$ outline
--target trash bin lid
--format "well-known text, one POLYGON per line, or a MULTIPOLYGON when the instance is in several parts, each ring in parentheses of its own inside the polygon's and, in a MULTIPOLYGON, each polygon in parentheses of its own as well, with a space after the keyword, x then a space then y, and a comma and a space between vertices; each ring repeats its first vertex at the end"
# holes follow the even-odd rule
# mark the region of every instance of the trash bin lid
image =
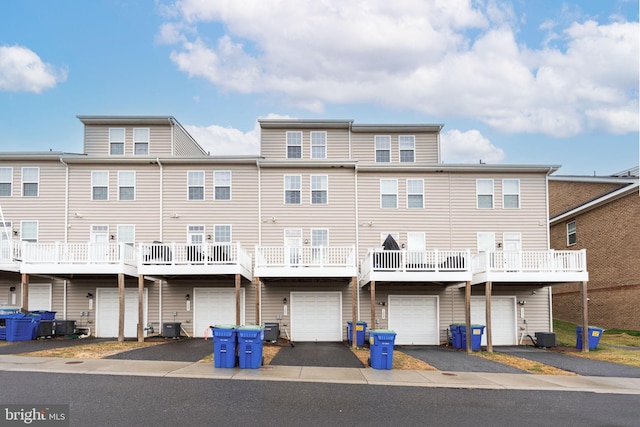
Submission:
POLYGON ((213 326, 212 327, 212 328, 221 329, 235 329, 237 328, 236 325, 226 324, 217 324, 213 326))
POLYGON ((258 325, 248 325, 244 326, 238 326, 237 329, 240 330, 255 330, 264 329, 264 326, 258 325))

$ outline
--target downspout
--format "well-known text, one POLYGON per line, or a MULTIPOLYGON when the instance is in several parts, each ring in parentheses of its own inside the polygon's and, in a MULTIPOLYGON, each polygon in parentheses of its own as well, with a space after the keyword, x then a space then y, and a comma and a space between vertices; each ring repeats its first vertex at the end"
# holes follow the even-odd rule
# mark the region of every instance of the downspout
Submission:
POLYGON ((159 323, 159 328, 162 332, 162 322, 163 324, 162 318, 163 304, 162 306, 163 294, 163 281, 164 280, 160 279, 158 280, 159 284, 159 319, 158 317, 159 323))
POLYGON ((258 238, 259 236, 258 246, 262 246, 262 219, 261 221, 262 215, 262 205, 261 200, 262 202, 261 189, 261 170, 259 160, 256 160, 256 164, 258 173, 258 238))
POLYGON ((168 119, 168 120, 171 129, 170 136, 171 150, 171 154, 172 156, 175 155, 174 138, 174 122, 170 116, 168 119))
POLYGON ((63 282, 63 319, 66 320, 67 318, 67 286, 68 284, 66 278, 63 282))
MULTIPOLYGON (((549 180, 549 176, 552 172, 553 167, 549 167, 549 171, 547 173, 545 177, 546 207, 546 226, 547 246, 547 250, 550 250, 550 232, 549 209, 549 191, 548 186, 549 180)), ((552 290, 551 286, 548 286, 548 296, 549 318, 549 331, 552 332, 553 330, 553 320, 552 297, 552 290)))
POLYGON ((163 166, 159 158, 156 158, 156 161, 159 166, 160 170, 159 188, 159 240, 161 241, 165 240, 163 238, 163 166))
MULTIPOLYGON (((357 275, 356 285, 358 288, 356 291, 356 299, 357 315, 356 322, 360 320, 360 274, 359 245, 359 211, 358 188, 358 165, 354 164, 354 187, 355 195, 354 193, 355 203, 355 250, 354 259, 356 263, 357 275)), ((349 124, 348 138, 349 144, 349 159, 352 160, 352 121, 349 124)), ((372 305, 374 302, 371 302, 372 305)))
POLYGON ((59 159, 61 163, 65 166, 66 170, 65 175, 65 201, 64 224, 64 243, 68 243, 68 234, 69 224, 68 220, 69 200, 69 168, 68 163, 67 165, 61 156, 59 159))

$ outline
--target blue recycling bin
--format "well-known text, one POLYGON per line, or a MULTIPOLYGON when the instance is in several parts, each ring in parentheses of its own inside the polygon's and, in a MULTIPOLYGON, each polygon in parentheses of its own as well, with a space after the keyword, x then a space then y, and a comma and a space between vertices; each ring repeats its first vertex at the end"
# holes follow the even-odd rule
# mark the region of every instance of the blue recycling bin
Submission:
POLYGON ((463 324, 451 324, 450 326, 451 340, 452 338, 451 343, 453 348, 459 349, 463 348, 462 345, 462 339, 460 331, 460 327, 465 325, 463 324))
MULTIPOLYGON (((588 346, 589 350, 596 349, 598 345, 600 337, 604 331, 604 329, 592 326, 588 326, 588 346)), ((583 349, 582 342, 582 326, 578 325, 576 328, 576 333, 577 337, 576 342, 576 349, 583 349)))
POLYGON ((9 319, 15 319, 24 318, 25 314, 18 312, 13 312, 5 311, 0 314, 0 340, 7 340, 7 335, 8 325, 9 319))
MULTIPOLYGON (((484 325, 471 325, 471 348, 474 352, 480 350, 482 337, 485 327, 484 325)), ((460 325, 459 329, 461 344, 461 349, 466 349, 467 345, 466 330, 466 325, 460 325)))
POLYGON ((369 362, 371 367, 375 369, 384 369, 388 370, 392 369, 394 342, 395 342, 396 332, 389 330, 377 329, 373 329, 369 331, 370 354, 369 362))
POLYGON ((214 368, 234 368, 236 365, 236 325, 216 325, 211 327, 214 344, 214 368))
POLYGON ((254 326, 243 326, 237 328, 239 367, 242 369, 257 369, 262 366, 263 356, 264 327, 256 325, 254 326))
MULTIPOLYGON (((365 341, 365 336, 367 325, 367 323, 363 321, 356 321, 356 346, 363 346, 365 341)), ((347 322, 348 328, 348 341, 350 345, 353 340, 353 322, 347 322)))
POLYGON ((36 338, 37 329, 40 322, 39 318, 37 319, 33 316, 27 316, 19 318, 10 318, 6 319, 6 341, 12 342, 32 340, 36 338))

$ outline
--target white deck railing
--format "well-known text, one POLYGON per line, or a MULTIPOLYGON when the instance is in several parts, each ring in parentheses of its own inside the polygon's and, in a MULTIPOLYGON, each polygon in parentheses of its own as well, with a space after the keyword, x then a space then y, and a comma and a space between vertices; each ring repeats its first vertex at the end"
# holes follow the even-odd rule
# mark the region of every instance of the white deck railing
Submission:
POLYGON ((438 250, 418 251, 396 250, 386 250, 379 248, 369 250, 363 261, 361 273, 363 277, 367 277, 371 272, 385 272, 389 271, 398 272, 436 272, 469 271, 471 263, 470 251, 466 250, 438 250))
POLYGON ((12 240, 4 240, 0 242, 0 264, 8 264, 13 263, 21 259, 21 242, 12 240))
POLYGON ((586 250, 566 251, 547 250, 549 251, 486 251, 473 256, 473 273, 494 272, 586 272, 586 250))
POLYGON ((64 243, 60 242, 46 243, 22 242, 21 257, 22 262, 27 264, 123 264, 135 266, 137 259, 135 246, 123 243, 64 243))
POLYGON ((142 243, 139 247, 139 259, 140 265, 230 265, 237 264, 250 267, 251 263, 251 255, 244 250, 239 243, 217 244, 212 243, 204 244, 170 243, 154 243, 148 244, 142 243))
POLYGON ((258 268, 279 267, 347 267, 352 268, 356 267, 355 247, 293 247, 271 246, 256 246, 255 250, 256 257, 255 261, 258 268))

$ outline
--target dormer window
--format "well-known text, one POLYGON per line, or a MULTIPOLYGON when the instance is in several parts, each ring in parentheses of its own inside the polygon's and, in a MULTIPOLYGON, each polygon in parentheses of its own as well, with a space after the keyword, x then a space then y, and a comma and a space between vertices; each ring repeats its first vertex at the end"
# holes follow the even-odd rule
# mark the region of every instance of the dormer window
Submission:
POLYGON ((110 155, 124 155, 125 135, 125 128, 109 128, 109 151, 110 155))
POLYGON ((288 159, 302 159, 302 132, 286 132, 287 156, 288 159))

